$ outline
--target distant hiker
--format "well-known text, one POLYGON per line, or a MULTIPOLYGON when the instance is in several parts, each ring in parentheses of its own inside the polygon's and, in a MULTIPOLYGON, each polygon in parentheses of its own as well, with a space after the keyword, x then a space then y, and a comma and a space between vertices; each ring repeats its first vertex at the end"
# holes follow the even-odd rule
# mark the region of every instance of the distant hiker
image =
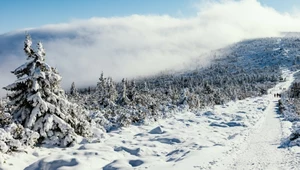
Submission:
POLYGON ((276 94, 274 94, 274 97, 276 97, 276 94))

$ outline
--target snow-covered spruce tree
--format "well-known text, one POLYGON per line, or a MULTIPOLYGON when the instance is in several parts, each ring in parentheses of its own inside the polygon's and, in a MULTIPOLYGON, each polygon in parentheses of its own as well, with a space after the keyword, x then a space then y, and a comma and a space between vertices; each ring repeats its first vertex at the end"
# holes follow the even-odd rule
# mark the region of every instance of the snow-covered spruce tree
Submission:
POLYGON ((181 90, 181 92, 180 99, 178 103, 180 105, 187 105, 188 103, 188 98, 189 100, 188 93, 188 89, 184 88, 181 90))
POLYGON ((77 103, 78 105, 82 104, 81 100, 82 101, 80 98, 82 97, 78 94, 80 93, 78 92, 74 82, 72 82, 69 93, 67 93, 67 97, 69 101, 73 103, 77 103))
POLYGON ((146 80, 144 83, 144 87, 143 91, 146 93, 150 92, 149 91, 149 90, 146 80))
POLYGON ((115 102, 117 98, 118 94, 114 83, 111 77, 110 76, 107 80, 106 85, 106 93, 105 91, 106 95, 104 105, 104 107, 114 107, 116 105, 115 102))
POLYGON ((97 100, 98 104, 99 107, 97 108, 99 109, 100 106, 101 108, 104 104, 106 93, 106 78, 104 78, 103 73, 104 72, 102 72, 96 87, 95 99, 97 100))
POLYGON ((24 50, 28 58, 26 63, 11 72, 16 75, 17 79, 15 82, 3 88, 13 92, 8 96, 10 101, 8 104, 12 106, 12 111, 11 113, 14 121, 20 124, 25 128, 38 132, 40 136, 38 140, 39 144, 47 144, 64 146, 68 146, 74 142, 76 138, 76 132, 80 134, 88 134, 86 127, 88 123, 78 112, 80 111, 75 105, 67 101, 64 91, 60 88, 60 82, 62 78, 55 68, 49 66, 45 61, 45 52, 42 43, 39 42, 37 46, 38 47, 37 52, 31 48, 32 42, 30 36, 27 34, 24 44, 24 50))
POLYGON ((70 95, 73 96, 77 96, 78 94, 76 87, 74 82, 72 82, 70 90, 70 95))
POLYGON ((130 84, 128 91, 128 99, 133 102, 135 101, 136 93, 137 93, 136 90, 136 84, 134 80, 132 80, 132 82, 130 84))
POLYGON ((122 106, 128 105, 130 101, 127 96, 127 91, 126 84, 127 84, 125 79, 123 77, 122 82, 122 88, 123 86, 122 90, 121 95, 120 95, 117 103, 122 106))

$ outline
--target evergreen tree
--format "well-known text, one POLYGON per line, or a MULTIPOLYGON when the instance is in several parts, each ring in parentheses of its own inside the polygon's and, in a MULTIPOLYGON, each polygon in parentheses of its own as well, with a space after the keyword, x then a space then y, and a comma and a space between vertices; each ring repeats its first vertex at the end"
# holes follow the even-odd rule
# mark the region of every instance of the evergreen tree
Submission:
POLYGON ((188 90, 185 88, 184 87, 181 91, 180 98, 180 100, 178 104, 181 105, 187 105, 188 99, 188 90))
POLYGON ((117 91, 114 83, 111 77, 107 78, 106 86, 105 91, 104 107, 113 106, 115 106, 115 102, 117 98, 117 91))
POLYGON ((96 87, 96 97, 95 97, 98 102, 99 107, 100 106, 103 106, 104 104, 106 93, 106 80, 103 75, 103 72, 102 72, 96 87))
POLYGON ((146 80, 144 83, 144 87, 143 91, 146 93, 150 92, 149 91, 149 90, 146 80))
POLYGON ((134 101, 136 96, 136 92, 137 94, 136 89, 136 84, 134 80, 133 80, 130 85, 128 91, 128 97, 130 101, 134 101))
POLYGON ((77 96, 78 94, 76 87, 75 88, 75 84, 76 83, 72 82, 70 90, 70 95, 73 96, 77 96))
POLYGON ((111 77, 110 79, 110 83, 108 87, 109 87, 109 91, 108 92, 109 96, 108 97, 111 101, 115 102, 117 98, 118 93, 117 92, 116 87, 111 77))
POLYGON ((123 77, 122 81, 122 85, 123 89, 122 87, 122 92, 119 98, 118 103, 118 104, 122 106, 127 105, 129 104, 129 100, 127 96, 127 92, 126 85, 127 83, 125 79, 123 77))
POLYGON ((16 75, 17 81, 3 88, 13 93, 8 95, 10 101, 8 104, 13 108, 11 113, 14 121, 20 124, 24 127, 40 133, 39 142, 42 143, 59 145, 63 146, 67 146, 71 144, 75 141, 76 135, 75 131, 84 133, 82 129, 86 122, 78 116, 78 108, 73 104, 67 101, 64 91, 60 88, 60 82, 62 78, 55 68, 49 66, 45 61, 45 52, 41 42, 38 43, 37 48, 38 46, 37 52, 31 48, 32 42, 30 37, 28 34, 24 43, 24 50, 27 57, 27 62, 11 72, 16 75))

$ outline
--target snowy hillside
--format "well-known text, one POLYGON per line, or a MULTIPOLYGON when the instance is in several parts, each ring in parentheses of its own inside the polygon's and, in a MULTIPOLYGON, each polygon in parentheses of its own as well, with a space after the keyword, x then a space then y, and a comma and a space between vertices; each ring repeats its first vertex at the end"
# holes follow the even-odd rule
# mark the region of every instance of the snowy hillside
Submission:
POLYGON ((281 76, 281 68, 287 68, 294 70, 298 69, 300 61, 298 55, 299 43, 297 39, 289 38, 282 39, 274 38, 267 38, 244 41, 214 52, 213 54, 214 62, 208 67, 200 67, 196 60, 188 70, 180 72, 166 72, 155 76, 130 80, 123 79, 123 82, 114 82, 112 78, 101 75, 95 88, 79 89, 79 95, 70 95, 71 100, 82 104, 85 108, 98 110, 100 108, 105 117, 110 120, 116 125, 140 122, 147 118, 167 117, 171 113, 189 109, 195 112, 201 108, 217 105, 224 104, 233 100, 242 99, 267 94, 267 90, 272 87, 277 83, 285 80, 281 76), (134 120, 127 119, 113 115, 118 115, 118 111, 136 116, 134 120))
POLYGON ((287 119, 290 114, 297 118, 297 112, 292 110, 294 104, 287 106, 290 101, 294 101, 297 96, 281 95, 293 90, 298 85, 293 82, 295 73, 299 70, 300 58, 299 54, 300 40, 296 38, 270 38, 247 40, 216 51, 211 54, 213 61, 209 67, 202 67, 201 60, 194 60, 190 68, 179 72, 166 72, 153 76, 128 80, 124 78, 121 83, 113 81, 112 77, 105 77, 101 74, 95 88, 77 89, 74 82, 66 95, 60 86, 61 77, 56 69, 46 63, 45 51, 42 44, 38 43, 37 51, 31 47, 32 43, 30 36, 26 36, 24 48, 27 59, 26 63, 12 71, 18 80, 4 88, 10 92, 8 101, 0 102, 0 149, 3 153, 0 157, 0 166, 4 169, 95 169, 101 168, 105 170, 122 169, 265 169, 292 169, 300 165, 297 160, 299 137, 297 119, 293 124, 287 119))
POLYGON ((171 118, 153 123, 149 121, 146 125, 136 126, 131 126, 108 133, 106 137, 101 143, 83 144, 79 144, 69 148, 43 148, 26 149, 26 152, 12 153, 12 155, 1 155, 5 162, 1 167, 5 169, 94 169, 104 168, 104 170, 121 169, 237 169, 293 169, 299 166, 295 152, 287 149, 279 149, 281 139, 285 137, 289 134, 289 130, 282 127, 291 125, 287 122, 282 122, 276 112, 276 103, 279 98, 274 98, 273 93, 279 93, 290 85, 293 79, 291 73, 287 71, 283 76, 288 81, 280 83, 273 88, 269 90, 270 94, 260 97, 256 97, 229 103, 209 109, 205 109, 197 114, 189 112, 177 113, 171 118))

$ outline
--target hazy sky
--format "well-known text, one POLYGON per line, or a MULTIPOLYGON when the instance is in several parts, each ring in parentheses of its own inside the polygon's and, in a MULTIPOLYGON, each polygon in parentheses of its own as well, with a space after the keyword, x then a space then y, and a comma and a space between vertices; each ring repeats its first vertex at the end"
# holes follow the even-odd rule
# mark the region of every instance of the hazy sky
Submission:
MULTIPOLYGON (((145 15, 149 15, 153 14, 158 15, 167 15, 180 18, 187 17, 192 17, 196 15, 199 7, 199 4, 204 1, 212 1, 210 0, 2 0, 0 7, 0 21, 1 25, 0 30, 0 34, 19 29, 37 27, 48 24, 53 24, 69 22, 75 19, 87 19, 93 17, 118 17, 136 14, 145 15)), ((300 0, 258 0, 263 6, 267 6, 273 8, 281 13, 292 13, 297 12, 300 7, 300 0)), ((217 0, 221 2, 225 0, 217 0)))
POLYGON ((153 75, 166 70, 179 70, 188 66, 193 61, 205 66, 210 64, 212 51, 246 39, 266 37, 279 37, 281 32, 300 32, 300 13, 298 9, 300 0, 184 0, 65 0, 2 0, 0 6, 0 34, 15 31, 0 36, 0 96, 7 92, 1 88, 16 80, 15 76, 9 72, 26 62, 26 57, 22 51, 25 31, 29 31, 32 36, 35 45, 37 41, 42 41, 46 50, 46 60, 48 64, 57 68, 63 79, 61 83, 64 89, 68 89, 73 81, 80 87, 94 86, 103 70, 105 76, 110 76, 115 80, 153 75))

